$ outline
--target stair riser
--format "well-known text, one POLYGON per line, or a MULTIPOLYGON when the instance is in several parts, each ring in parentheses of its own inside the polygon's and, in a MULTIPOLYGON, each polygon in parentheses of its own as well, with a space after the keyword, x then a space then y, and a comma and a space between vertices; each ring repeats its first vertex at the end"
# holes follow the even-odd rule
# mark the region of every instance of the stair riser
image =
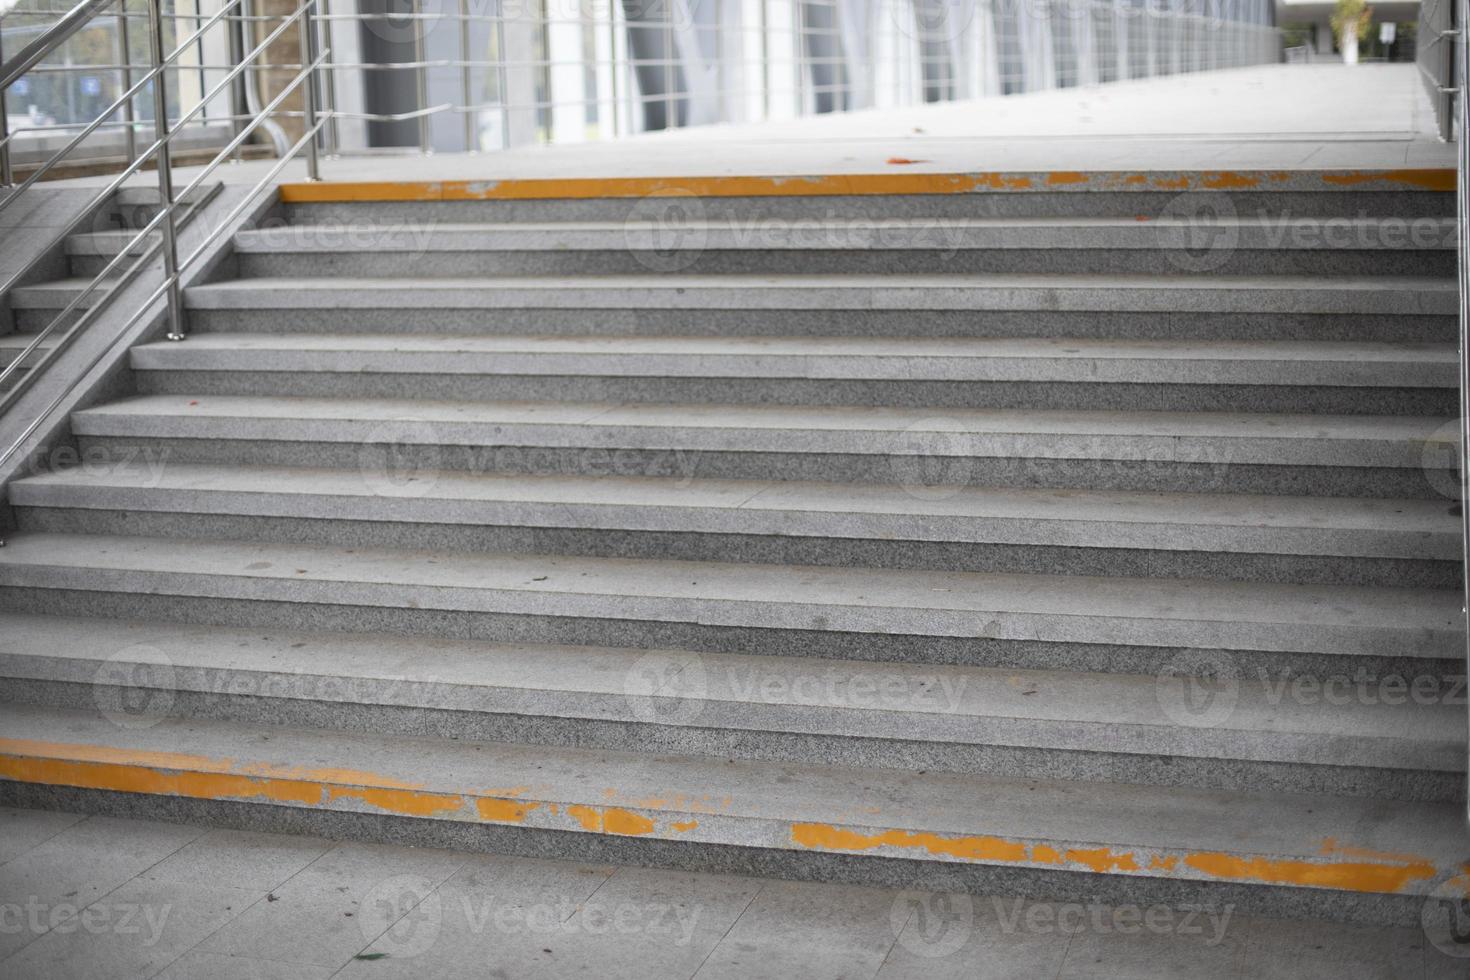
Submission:
POLYGON ((1216 202, 1225 201, 1239 218, 1276 217, 1360 218, 1365 215, 1406 219, 1454 216, 1452 192, 1353 190, 1349 192, 1276 191, 1180 192, 1176 190, 1116 192, 1112 191, 824 196, 699 197, 683 194, 626 198, 451 201, 388 201, 287 204, 279 211, 287 223, 322 225, 463 223, 655 221, 665 208, 679 208, 682 214, 746 225, 767 220, 880 222, 898 219, 1074 218, 1132 218, 1173 213, 1197 204, 1204 213, 1215 214, 1216 202))
POLYGON ((1198 255, 1154 249, 1086 249, 840 250, 836 249, 746 250, 696 249, 662 253, 616 247, 593 251, 538 250, 462 251, 334 251, 326 245, 322 249, 236 253, 240 277, 319 277, 466 278, 486 276, 615 275, 675 274, 696 275, 881 275, 885 274, 958 275, 1023 273, 1044 274, 1192 275, 1205 271, 1218 275, 1385 276, 1454 276, 1455 252, 1387 249, 1247 250, 1198 255))
MULTIPOLYGON (((15 332, 25 334, 39 333, 52 323, 65 308, 65 303, 52 308, 32 308, 18 309, 14 311, 15 332)), ((72 328, 87 311, 79 309, 62 318, 60 324, 49 336, 55 337, 62 336, 72 328)))
MULTIPOLYGON (((375 632, 486 641, 580 645, 905 663, 1156 674, 1180 655, 1180 647, 1038 641, 888 633, 880 634, 819 629, 722 626, 683 621, 488 612, 394 606, 185 595, 140 581, 132 591, 8 585, 0 589, 0 610, 44 616, 62 610, 73 616, 156 620, 189 624, 318 631, 375 632)), ((1464 674, 1463 660, 1431 653, 1409 657, 1400 652, 1352 653, 1338 649, 1333 652, 1225 651, 1246 677, 1355 677, 1361 669, 1374 678, 1395 674, 1450 679, 1464 674)))
MULTIPOLYGON (((1067 547, 1041 544, 913 540, 900 529, 885 532, 866 520, 848 536, 803 535, 787 521, 779 532, 741 533, 639 530, 556 526, 571 519, 567 505, 551 505, 538 515, 520 507, 510 518, 488 514, 478 522, 436 523, 429 517, 408 521, 194 512, 179 496, 160 491, 159 500, 170 505, 168 512, 13 505, 16 522, 22 531, 240 540, 459 552, 547 554, 751 563, 1166 578, 1450 589, 1461 584, 1458 561, 1163 549, 1143 547, 1067 547)), ((354 503, 340 500, 333 510, 350 515, 354 503)), ((1337 540, 1335 546, 1351 555, 1353 546, 1337 540)))
POLYGON ((278 306, 272 308, 204 309, 193 303, 188 315, 189 329, 200 332, 450 334, 482 335, 729 336, 997 337, 1198 340, 1340 340, 1456 343, 1458 327, 1454 317, 1412 314, 1398 315, 1231 313, 1135 313, 1129 312, 916 310, 912 311, 755 309, 658 310, 621 308, 430 308, 413 306, 412 296, 385 297, 382 307, 365 309, 278 306))
MULTIPOLYGON (((92 278, 104 270, 113 259, 117 252, 98 254, 85 254, 73 253, 68 255, 68 263, 71 276, 92 278)), ((131 254, 134 259, 126 260, 117 268, 125 270, 138 255, 144 254, 142 249, 135 249, 131 254)))
POLYGON ((215 371, 210 370, 137 370, 141 394, 222 395, 438 399, 442 400, 750 404, 964 408, 1013 408, 1145 411, 1265 412, 1293 414, 1452 416, 1457 394, 1453 388, 1370 387, 1230 384, 1099 383, 1044 381, 916 381, 902 380, 566 375, 477 375, 437 373, 215 371))
POLYGON ((558 709, 543 695, 523 708, 456 710, 430 705, 397 705, 392 689, 377 696, 367 684, 342 682, 358 701, 229 693, 234 691, 283 690, 292 683, 239 672, 217 671, 206 677, 175 669, 173 689, 128 688, 27 677, 3 670, 6 703, 95 711, 98 704, 166 704, 169 717, 414 737, 447 738, 565 747, 839 766, 861 771, 869 768, 1208 788, 1232 791, 1282 791, 1426 802, 1453 802, 1463 798, 1465 779, 1461 773, 1118 752, 1087 751, 871 737, 855 731, 811 732, 784 728, 775 723, 754 729, 748 707, 740 712, 745 725, 735 725, 711 711, 700 716, 701 725, 674 725, 585 717, 568 705, 558 709))
POLYGON ((1029 898, 1047 901, 1114 904, 1135 908, 1157 905, 1189 910, 1232 908, 1235 913, 1421 927, 1424 898, 1285 886, 1183 881, 1173 879, 827 853, 559 831, 292 806, 144 794, 0 781, 0 805, 158 820, 260 832, 306 834, 328 838, 557 859, 592 864, 622 864, 789 879, 1029 898))
MULTIPOLYGON (((913 485, 919 493, 943 496, 962 486, 1078 489, 1444 499, 1443 488, 1456 486, 1450 471, 1399 467, 1361 467, 1170 462, 1166 460, 1068 459, 1024 457, 923 457, 883 454, 657 449, 635 448, 610 444, 587 447, 506 444, 481 446, 394 444, 396 472, 423 471, 530 474, 609 475, 719 479, 768 479, 913 485)), ((139 459, 218 464, 360 468, 382 458, 382 452, 363 442, 235 438, 169 438, 78 435, 79 446, 89 460, 127 462, 139 459)))

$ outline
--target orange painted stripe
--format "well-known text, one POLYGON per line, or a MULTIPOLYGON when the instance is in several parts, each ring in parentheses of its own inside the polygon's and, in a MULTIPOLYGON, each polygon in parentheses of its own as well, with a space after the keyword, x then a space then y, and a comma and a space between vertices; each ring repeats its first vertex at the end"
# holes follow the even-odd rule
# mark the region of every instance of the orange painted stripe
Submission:
MULTIPOLYGON (((566 805, 515 799, 529 788, 484 790, 430 789, 375 773, 349 769, 305 767, 212 758, 190 754, 0 738, 0 780, 210 800, 254 801, 325 809, 358 802, 383 813, 618 835, 671 838, 699 827, 687 813, 641 813, 612 806, 566 805)), ((878 849, 915 856, 936 856, 959 861, 1084 872, 1146 875, 1186 871, 1195 879, 1317 887, 1366 893, 1403 893, 1413 884, 1434 879, 1439 873, 1433 862, 1419 856, 1368 850, 1324 840, 1320 856, 1283 858, 1207 852, 1161 852, 1046 843, 985 835, 968 836, 899 829, 855 829, 815 823, 791 823, 790 843, 799 848, 836 853, 868 852, 878 849)))
POLYGON ((1438 874, 1433 862, 1423 858, 1394 855, 1391 862, 1364 860, 1314 860, 1250 857, 1212 852, 1149 855, 1103 848, 1058 848, 1044 844, 1029 845, 996 837, 943 835, 890 830, 872 834, 823 824, 805 823, 792 825, 792 842, 803 848, 828 851, 867 851, 882 847, 996 863, 1053 867, 1098 873, 1145 873, 1149 870, 1171 872, 1181 863, 1205 879, 1328 888, 1365 893, 1401 893, 1414 882, 1431 880, 1438 874))
POLYGON ((1051 190, 1241 190, 1278 186, 1286 182, 1304 185, 1296 189, 1341 190, 1347 188, 1384 186, 1393 189, 1453 191, 1456 172, 1448 169, 1316 172, 1203 171, 1179 174, 1127 172, 953 173, 930 174, 892 173, 809 176, 660 177, 286 183, 279 188, 284 203, 321 203, 624 198, 669 195, 720 197, 934 195, 1051 190))

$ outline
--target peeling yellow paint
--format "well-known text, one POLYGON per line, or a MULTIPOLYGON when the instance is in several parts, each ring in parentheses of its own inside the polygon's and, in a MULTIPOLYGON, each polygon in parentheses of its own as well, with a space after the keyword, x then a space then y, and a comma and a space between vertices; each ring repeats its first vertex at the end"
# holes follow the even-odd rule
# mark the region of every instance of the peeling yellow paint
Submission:
POLYGON ((1455 190, 1457 184, 1455 171, 1451 169, 1424 169, 1406 170, 1368 171, 1325 174, 1321 177, 1325 183, 1341 186, 1355 186, 1380 181, 1407 184, 1427 190, 1448 192, 1455 190))
POLYGON ((652 833, 655 828, 654 820, 642 815, 618 808, 609 808, 603 814, 603 828, 605 832, 627 836, 639 836, 652 833))
POLYGON ((386 812, 423 817, 429 817, 448 812, 457 812, 463 809, 465 802, 463 796, 382 788, 343 786, 328 786, 327 791, 329 800, 348 799, 358 799, 386 812))
MULTIPOLYGON (((529 786, 491 792, 455 790, 431 791, 389 776, 355 770, 252 763, 197 755, 0 738, 0 779, 92 789, 206 799, 260 801, 316 807, 353 800, 388 813, 419 817, 465 814, 471 799, 481 821, 521 825, 538 806, 559 814, 558 805, 510 798, 530 791, 529 786)), ((957 836, 892 828, 869 832, 816 823, 791 824, 791 839, 800 847, 842 852, 891 848, 920 851, 967 861, 1085 869, 1098 873, 1191 873, 1208 879, 1318 887, 1369 893, 1397 893, 1438 876, 1434 862, 1414 854, 1378 851, 1325 838, 1317 858, 1245 857, 1215 852, 1142 853, 1099 847, 1067 847, 981 835, 957 836)), ((585 831, 631 836, 657 834, 656 819, 628 809, 564 804, 565 813, 585 831)), ((697 828, 697 819, 668 823, 667 835, 697 828)))
POLYGON ((1115 871, 1138 871, 1139 867, 1133 854, 1126 852, 1115 852, 1107 848, 1083 849, 1074 848, 1066 851, 1064 856, 1066 861, 1082 865, 1097 873, 1103 873, 1115 871))
POLYGON ((1431 879, 1435 876, 1434 865, 1426 860, 1399 866, 1361 862, 1313 862, 1295 859, 1245 858, 1220 853, 1197 853, 1184 856, 1186 866, 1218 879, 1268 883, 1318 886, 1358 892, 1387 893, 1401 892, 1411 881, 1431 879))
MULTIPOLYGON (((1106 848, 1070 848, 1061 853, 1050 845, 1034 844, 1028 853, 1025 844, 996 837, 949 837, 928 833, 894 830, 866 833, 820 824, 792 824, 792 840, 800 846, 835 851, 865 851, 880 847, 919 848, 934 854, 994 863, 1027 863, 1054 866, 1074 863, 1097 873, 1141 872, 1138 855, 1106 848)), ((1154 855, 1147 862, 1149 870, 1172 872, 1182 865, 1213 879, 1324 887, 1361 892, 1398 893, 1414 881, 1431 879, 1436 875, 1432 861, 1414 858, 1406 863, 1384 864, 1364 861, 1316 862, 1297 859, 1247 858, 1215 853, 1188 853, 1180 855, 1154 855)))
POLYGON ((1149 185, 1161 190, 1235 190, 1259 187, 1264 180, 1281 183, 1296 179, 1307 190, 1314 179, 1329 187, 1349 187, 1381 181, 1435 191, 1453 191, 1456 182, 1453 169, 1404 169, 1387 171, 1299 172, 1260 172, 1210 171, 1163 176, 1145 172, 1093 172, 1059 171, 1036 174, 1008 173, 890 173, 821 175, 798 177, 729 176, 589 178, 535 178, 493 181, 401 182, 385 181, 283 184, 279 190, 284 203, 339 202, 571 199, 645 197, 673 194, 712 197, 927 195, 1018 191, 1062 187, 1126 187, 1144 189, 1149 185))
POLYGON ((1017 842, 986 836, 947 837, 932 833, 890 830, 872 834, 864 834, 823 824, 801 823, 792 825, 792 840, 805 847, 832 850, 860 851, 886 846, 924 849, 930 853, 983 861, 1020 862, 1026 860, 1026 845, 1017 842))
POLYGON ((307 767, 261 762, 238 763, 231 758, 215 758, 196 754, 119 748, 78 743, 66 743, 21 739, 0 739, 0 754, 121 764, 158 769, 179 770, 189 769, 214 773, 230 773, 265 779, 303 780, 320 782, 353 783, 412 790, 422 789, 423 784, 405 781, 377 773, 352 769, 307 767))
POLYGON ((1206 173, 1201 180, 1201 186, 1206 189, 1216 190, 1247 189, 1258 187, 1260 182, 1258 177, 1232 172, 1206 173))
MULTIPOLYGON (((481 820, 498 823, 524 823, 529 812, 537 808, 539 804, 520 801, 494 798, 483 798, 476 801, 476 809, 481 820)), ((556 807, 551 807, 553 813, 556 807)))
POLYGON ((567 814, 576 820, 586 831, 595 832, 602 832, 603 828, 602 813, 597 808, 581 805, 567 805, 566 810, 567 814))

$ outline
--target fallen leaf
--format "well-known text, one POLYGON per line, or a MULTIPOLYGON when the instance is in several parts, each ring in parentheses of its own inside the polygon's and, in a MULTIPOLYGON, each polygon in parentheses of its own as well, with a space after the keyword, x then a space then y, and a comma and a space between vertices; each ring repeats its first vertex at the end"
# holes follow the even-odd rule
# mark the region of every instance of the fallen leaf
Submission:
POLYGON ((909 165, 930 162, 925 160, 919 160, 895 156, 887 159, 886 163, 892 165, 909 165))

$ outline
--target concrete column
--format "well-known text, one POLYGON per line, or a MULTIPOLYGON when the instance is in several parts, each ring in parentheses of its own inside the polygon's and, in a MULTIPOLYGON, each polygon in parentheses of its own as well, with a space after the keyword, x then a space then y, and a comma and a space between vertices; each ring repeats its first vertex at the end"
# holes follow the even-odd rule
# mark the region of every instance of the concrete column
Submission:
POLYGON ((561 143, 583 142, 587 137, 587 116, 584 60, 585 56, 582 25, 577 18, 579 5, 569 0, 556 0, 548 6, 548 20, 546 31, 548 58, 550 62, 550 134, 552 142, 561 143))
POLYGON ((528 3, 512 2, 499 5, 503 18, 500 57, 505 63, 503 96, 505 104, 505 143, 513 148, 538 142, 538 131, 535 84, 537 68, 534 64, 537 35, 541 25, 528 3))

